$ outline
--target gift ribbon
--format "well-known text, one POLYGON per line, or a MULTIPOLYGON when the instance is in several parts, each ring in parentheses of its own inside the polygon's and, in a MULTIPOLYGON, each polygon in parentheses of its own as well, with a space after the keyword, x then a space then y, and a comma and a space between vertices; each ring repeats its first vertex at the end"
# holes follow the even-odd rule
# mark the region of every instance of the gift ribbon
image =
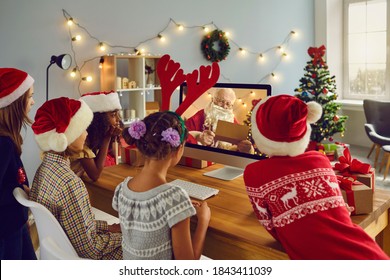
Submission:
POLYGON ((364 163, 356 159, 352 159, 350 152, 348 148, 345 148, 342 156, 339 157, 339 163, 335 163, 334 169, 335 169, 341 172, 345 175, 352 173, 354 173, 369 174, 371 169, 371 165, 366 163, 364 163))
POLYGON ((323 45, 319 47, 311 47, 308 49, 308 53, 313 59, 313 64, 316 65, 319 63, 322 65, 324 64, 323 58, 322 58, 325 54, 325 46, 323 45))
POLYGON ((353 206, 355 208, 354 209, 351 214, 355 214, 356 212, 356 207, 354 197, 354 193, 352 187, 354 185, 362 185, 362 183, 356 180, 356 177, 352 176, 348 177, 340 176, 341 175, 336 175, 340 188, 344 190, 346 192, 347 202, 349 206, 353 206))

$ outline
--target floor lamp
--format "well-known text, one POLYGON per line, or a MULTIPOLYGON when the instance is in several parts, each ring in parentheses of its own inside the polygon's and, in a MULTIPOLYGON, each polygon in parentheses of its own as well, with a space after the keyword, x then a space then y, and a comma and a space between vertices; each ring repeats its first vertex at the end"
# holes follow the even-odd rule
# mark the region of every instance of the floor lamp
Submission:
POLYGON ((58 65, 61 69, 66 70, 71 66, 72 60, 71 56, 68 54, 63 54, 58 56, 52 55, 51 58, 50 63, 47 68, 46 73, 46 101, 48 101, 48 94, 49 76, 49 70, 50 66, 54 64, 54 63, 58 65))

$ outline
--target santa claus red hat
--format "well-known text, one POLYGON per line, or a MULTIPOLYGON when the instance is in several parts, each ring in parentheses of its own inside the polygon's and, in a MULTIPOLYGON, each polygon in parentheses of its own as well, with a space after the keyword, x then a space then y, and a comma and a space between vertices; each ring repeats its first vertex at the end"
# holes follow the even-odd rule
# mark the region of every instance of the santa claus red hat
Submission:
POLYGON ((25 72, 18 69, 12 68, 0 68, 0 109, 9 106, 13 102, 23 95, 34 83, 34 79, 29 75, 25 72))
POLYGON ((80 99, 81 100, 85 101, 94 113, 97 112, 109 112, 122 109, 120 102, 120 100, 117 92, 112 91, 110 92, 96 92, 84 94, 80 99))
POLYGON ((310 124, 315 122, 321 117, 322 111, 321 105, 315 102, 310 102, 306 103, 296 97, 288 95, 279 95, 266 98, 260 101, 254 108, 251 116, 252 132, 252 136, 256 144, 260 151, 270 156, 295 156, 304 153, 310 140, 311 128, 310 124))
POLYGON ((86 103, 81 100, 76 100, 65 97, 48 100, 38 109, 35 117, 35 121, 32 125, 32 128, 35 135, 35 138, 42 151, 49 151, 62 152, 84 132, 90 124, 93 118, 93 113, 86 103))

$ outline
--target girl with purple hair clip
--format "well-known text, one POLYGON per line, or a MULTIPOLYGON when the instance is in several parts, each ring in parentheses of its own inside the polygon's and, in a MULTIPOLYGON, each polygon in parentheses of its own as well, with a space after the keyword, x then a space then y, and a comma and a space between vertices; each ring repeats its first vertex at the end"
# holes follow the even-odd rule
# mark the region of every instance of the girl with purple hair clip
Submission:
POLYGON ((167 182, 167 173, 169 168, 175 166, 181 158, 188 132, 181 117, 175 113, 170 111, 152 113, 143 120, 133 122, 122 134, 125 141, 130 145, 135 145, 143 155, 146 163, 140 173, 133 178, 128 177, 116 187, 112 205, 114 209, 118 211, 122 232, 123 259, 199 259, 202 253, 204 241, 210 218, 210 210, 206 202, 199 203, 191 201, 187 193, 180 188, 167 182), (190 227, 190 217, 196 214, 198 223, 194 234, 191 238, 190 227))

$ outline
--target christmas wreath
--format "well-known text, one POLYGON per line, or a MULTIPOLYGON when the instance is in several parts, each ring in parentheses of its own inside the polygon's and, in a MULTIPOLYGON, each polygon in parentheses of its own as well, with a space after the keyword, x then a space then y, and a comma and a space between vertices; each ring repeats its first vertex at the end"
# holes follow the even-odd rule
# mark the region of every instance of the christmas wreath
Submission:
POLYGON ((225 32, 222 31, 218 29, 215 30, 207 34, 203 39, 201 43, 201 49, 206 59, 213 62, 218 62, 225 59, 228 55, 230 50, 230 46, 227 37, 225 36, 225 32), (216 42, 217 44, 216 48, 214 47, 216 42))

